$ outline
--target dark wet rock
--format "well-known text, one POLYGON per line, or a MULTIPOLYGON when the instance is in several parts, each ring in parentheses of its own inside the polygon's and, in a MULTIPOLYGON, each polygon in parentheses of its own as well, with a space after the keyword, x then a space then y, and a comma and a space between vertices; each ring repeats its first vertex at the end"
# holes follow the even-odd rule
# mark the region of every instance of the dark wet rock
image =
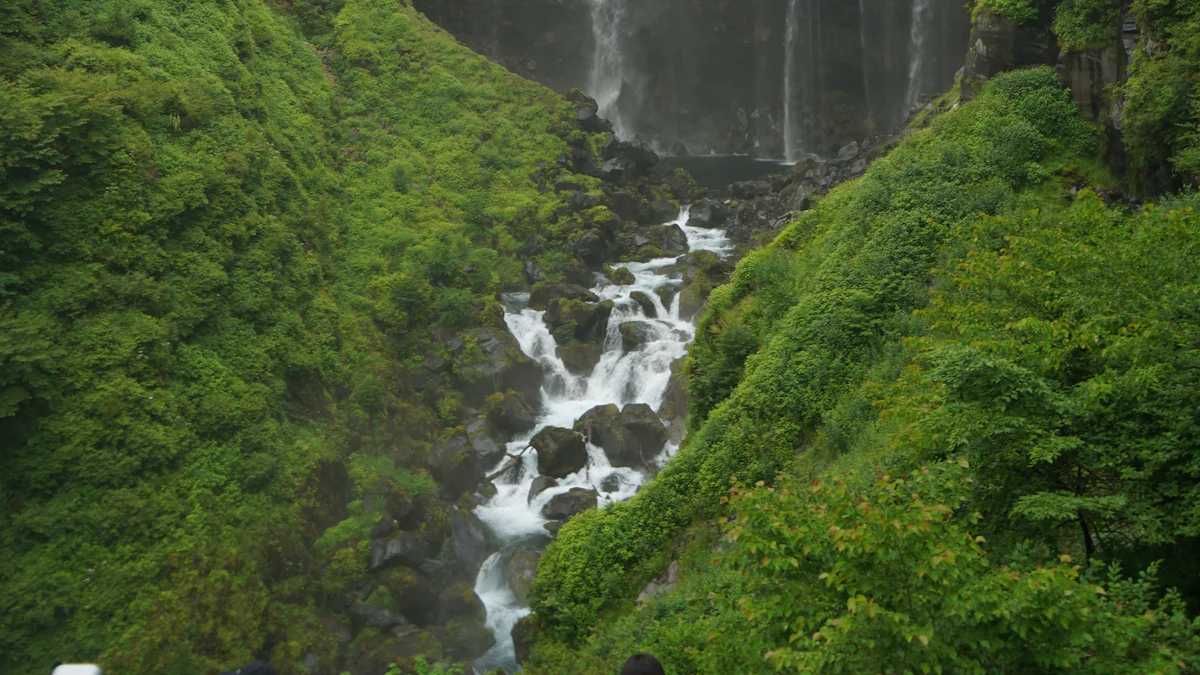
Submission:
POLYGON ((634 275, 627 267, 614 267, 607 275, 608 279, 613 283, 619 285, 632 285, 637 282, 634 275))
POLYGON ((523 353, 517 340, 506 328, 496 327, 467 329, 458 335, 444 339, 444 344, 458 366, 456 388, 463 393, 467 405, 477 408, 482 406, 487 397, 497 392, 514 390, 524 395, 527 401, 538 401, 542 382, 542 367, 523 353), (469 340, 477 346, 478 350, 465 351, 469 340))
POLYGON ((622 323, 619 327, 623 347, 627 352, 639 350, 647 343, 657 339, 657 331, 653 325, 644 321, 630 321, 622 323))
POLYGON ((772 191, 772 187, 769 181, 761 179, 733 183, 731 186, 732 197, 739 200, 750 199, 768 194, 772 191))
POLYGON ((671 202, 663 199, 658 199, 650 202, 649 207, 650 214, 647 224, 657 225, 673 221, 679 216, 680 208, 671 202))
POLYGON ((603 352, 599 345, 590 343, 556 347, 556 353, 558 357, 572 374, 582 376, 589 376, 601 359, 603 352))
MULTIPOLYGON (((590 287, 596 283, 595 273, 591 271, 588 267, 578 260, 570 260, 563 264, 561 268, 561 272, 564 280, 568 284, 580 287, 590 287)), ((588 301, 595 302, 599 298, 595 298, 588 301)), ((582 299, 589 300, 586 297, 582 299)))
POLYGON ((593 293, 583 286, 571 284, 545 282, 534 286, 530 294, 529 307, 535 310, 546 310, 554 299, 565 299, 576 300, 592 303, 599 302, 599 298, 593 293))
POLYGON ((659 416, 670 423, 672 432, 681 438, 686 418, 689 404, 688 379, 685 370, 685 357, 672 362, 670 368, 671 374, 662 405, 659 411, 659 416))
POLYGON ((620 411, 617 406, 610 404, 591 409, 576 422, 575 427, 589 442, 604 449, 606 455, 614 466, 640 468, 649 468, 651 460, 663 451, 668 435, 667 430, 653 410, 647 404, 630 404, 620 411))
POLYGON ((536 638, 535 620, 533 616, 529 615, 518 620, 515 624, 511 632, 511 637, 513 641, 515 650, 515 659, 518 664, 528 661, 530 656, 533 644, 536 638))
POLYGON ((497 543, 493 534, 472 512, 454 508, 450 513, 451 534, 450 539, 450 549, 461 569, 474 576, 488 556, 497 550, 497 543))
POLYGON ((409 621, 402 615, 384 607, 359 603, 350 610, 350 616, 357 625, 385 630, 394 626, 409 626, 409 621))
POLYGON ((589 509, 596 507, 598 496, 597 491, 580 488, 573 488, 567 492, 555 496, 542 508, 542 515, 549 520, 560 520, 564 521, 589 509))
POLYGON ((472 660, 482 655, 495 644, 496 639, 492 631, 487 628, 484 621, 469 619, 455 619, 446 623, 438 632, 442 646, 443 657, 454 660, 472 660))
POLYGON ((977 92, 983 82, 1002 72, 1023 68, 1054 64, 1059 52, 1053 29, 1054 14, 1053 5, 1049 5, 1033 20, 1024 22, 1019 25, 1006 18, 991 12, 980 12, 976 15, 971 31, 968 50, 961 80, 963 99, 968 100, 977 92))
POLYGON ((566 345, 574 341, 586 342, 603 340, 613 308, 612 300, 595 304, 573 299, 557 298, 550 302, 543 318, 558 344, 566 345))
POLYGON ((625 183, 648 173, 659 161, 658 155, 648 146, 639 142, 623 142, 612 136, 609 141, 602 149, 601 155, 602 159, 601 175, 606 181, 625 183))
POLYGON ((534 436, 529 444, 538 452, 538 470, 541 475, 562 478, 577 472, 587 465, 587 450, 583 438, 572 430, 555 427, 547 427, 534 436))
POLYGON ((484 476, 480 459, 471 445, 466 433, 456 433, 448 440, 438 445, 430 455, 428 462, 429 469, 445 494, 450 499, 456 499, 464 493, 476 491, 484 476))
POLYGON ((403 566, 389 569, 377 578, 378 586, 385 590, 395 608, 413 623, 424 626, 432 622, 434 610, 439 592, 443 586, 439 581, 411 567, 403 566))
POLYGON ((674 299, 678 292, 679 287, 675 285, 666 285, 660 287, 655 291, 665 308, 670 309, 674 299))
POLYGON ((371 571, 402 565, 413 567, 419 566, 425 558, 426 549, 425 544, 417 534, 412 532, 403 532, 385 540, 372 541, 369 567, 371 571))
POLYGON ((668 256, 682 255, 690 250, 686 234, 678 225, 664 225, 654 229, 651 236, 652 242, 656 245, 668 256))
POLYGON ((645 293, 641 291, 635 291, 630 294, 630 298, 640 307, 645 315, 649 318, 657 318, 658 312, 653 300, 645 293))
POLYGON ((611 210, 627 223, 648 222, 650 218, 650 211, 649 204, 637 193, 622 190, 613 192, 609 197, 611 210))
POLYGON ((516 391, 494 395, 488 400, 487 411, 487 419, 500 433, 510 435, 532 430, 536 425, 534 412, 524 396, 516 391))
POLYGON ((467 619, 481 622, 486 619, 486 607, 468 583, 458 583, 450 586, 438 594, 434 619, 436 623, 445 623, 454 619, 467 619))
POLYGON ((729 208, 719 200, 711 199, 705 199, 691 206, 688 223, 689 226, 709 229, 720 228, 727 222, 730 212, 729 208))
POLYGON ((373 526, 370 532, 371 539, 379 539, 387 537, 394 532, 397 528, 395 520, 389 515, 385 515, 373 526))
POLYGON ((486 466, 493 465, 504 452, 504 448, 489 434, 485 432, 480 432, 470 436, 470 440, 472 448, 480 460, 482 466, 486 466))
POLYGON ((619 492, 622 488, 622 482, 621 477, 617 474, 610 474, 601 481, 600 487, 600 491, 607 494, 619 492))
POLYGON ((536 576, 538 562, 542 554, 540 549, 529 547, 521 547, 504 557, 504 577, 519 602, 523 604, 526 602, 530 588, 536 576))
POLYGON ((544 528, 549 535, 555 538, 565 523, 558 521, 552 521, 544 524, 544 528))
POLYGON ((543 475, 539 475, 532 480, 526 502, 531 503, 539 495, 549 489, 557 486, 557 481, 551 477, 543 475))
POLYGON ((577 235, 572 241, 573 249, 576 257, 593 267, 596 267, 611 259, 615 253, 611 244, 598 230, 588 230, 577 235))

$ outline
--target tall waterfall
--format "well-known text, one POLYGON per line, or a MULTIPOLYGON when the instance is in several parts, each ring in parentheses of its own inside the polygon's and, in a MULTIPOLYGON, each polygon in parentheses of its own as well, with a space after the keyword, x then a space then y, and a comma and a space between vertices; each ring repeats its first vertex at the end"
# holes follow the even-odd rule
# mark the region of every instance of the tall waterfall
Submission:
POLYGON ((785 41, 785 59, 783 88, 784 126, 784 153, 786 161, 793 163, 797 161, 798 155, 796 132, 796 121, 794 117, 796 38, 797 25, 799 21, 798 0, 789 0, 788 10, 786 18, 785 41))
POLYGON ((589 0, 591 6, 592 30, 594 44, 587 86, 589 94, 595 98, 600 108, 600 114, 612 123, 617 134, 624 138, 631 138, 631 133, 621 115, 620 99, 627 77, 627 62, 623 37, 626 29, 627 9, 625 0, 589 0))
MULTIPOLYGON (((696 331, 693 322, 680 318, 680 301, 677 294, 667 307, 656 290, 682 283, 670 277, 667 268, 677 261, 673 258, 662 258, 643 263, 622 264, 633 274, 634 284, 621 286, 599 279, 592 291, 602 300, 614 301, 600 360, 589 377, 573 376, 556 354, 556 343, 543 319, 545 312, 527 308, 528 295, 505 296, 505 321, 525 354, 544 365, 543 408, 535 429, 507 444, 509 454, 520 456, 520 464, 495 480, 496 494, 476 509, 476 513, 508 551, 530 542, 548 541, 542 508, 554 497, 573 488, 597 490, 599 507, 631 498, 648 478, 647 473, 631 468, 612 467, 603 449, 589 443, 587 466, 531 498, 530 491, 539 469, 535 452, 523 453, 533 435, 547 426, 571 428, 584 413, 598 405, 644 403, 656 411, 661 407, 669 384, 671 363, 685 355, 696 331), (654 333, 653 339, 635 351, 625 351, 619 328, 621 323, 635 320, 649 323, 654 333), (630 297, 640 290, 655 306, 651 315, 630 297)), ((496 636, 496 645, 473 664, 479 674, 501 666, 515 673, 515 656, 511 633, 516 622, 530 611, 518 600, 505 577, 504 550, 487 559, 478 573, 475 590, 487 609, 486 624, 496 636)), ((722 230, 688 227, 688 207, 684 207, 674 223, 684 230, 691 251, 706 250, 723 257, 735 248, 722 230)), ((660 456, 650 462, 662 467, 679 446, 669 442, 660 456)), ((494 470, 510 461, 506 457, 494 470)))
POLYGON ((910 29, 910 62, 906 102, 907 106, 907 112, 911 112, 921 94, 925 85, 924 80, 924 75, 926 59, 926 45, 931 27, 932 0, 914 0, 910 29))
POLYGON ((868 37, 866 0, 859 0, 860 36, 861 57, 864 98, 866 105, 868 118, 874 118, 875 114, 870 78, 870 66, 868 54, 868 37))

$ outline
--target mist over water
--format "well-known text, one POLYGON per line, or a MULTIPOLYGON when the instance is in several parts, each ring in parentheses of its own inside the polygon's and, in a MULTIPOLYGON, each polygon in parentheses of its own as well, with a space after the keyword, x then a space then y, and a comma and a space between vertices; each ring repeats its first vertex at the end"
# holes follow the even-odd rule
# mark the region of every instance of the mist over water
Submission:
MULTIPOLYGON (((555 496, 576 488, 593 489, 599 493, 599 507, 631 498, 650 476, 643 471, 612 466, 601 448, 588 443, 588 463, 580 472, 559 480, 557 485, 528 500, 530 486, 538 475, 536 450, 527 450, 530 438, 547 426, 571 428, 577 419, 593 407, 610 404, 644 403, 658 411, 670 381, 670 364, 685 355, 696 331, 693 322, 680 320, 678 296, 667 308, 655 292, 661 287, 681 284, 663 273, 677 258, 660 258, 648 262, 621 264, 634 274, 633 285, 616 285, 599 278, 592 291, 603 300, 613 300, 614 308, 603 343, 603 356, 590 377, 573 377, 555 353, 555 342, 543 320, 543 312, 527 308, 528 294, 514 294, 505 297, 506 323, 518 341, 523 352, 543 365, 542 410, 536 429, 507 444, 508 454, 522 456, 519 465, 495 480, 497 494, 476 509, 476 515, 494 532, 502 548, 523 542, 549 539, 541 509, 555 496), (653 324, 656 337, 637 351, 624 352, 619 331, 620 323, 633 320, 645 321, 653 324), (629 296, 637 290, 650 296, 659 317, 651 319, 629 296)), ((520 604, 505 579, 500 552, 485 561, 478 575, 475 590, 487 608, 487 627, 494 631, 497 644, 473 664, 478 674, 497 667, 516 670, 514 649, 510 633, 515 623, 530 611, 520 604)), ((683 228, 692 251, 707 250, 724 257, 734 249, 724 231, 687 227, 688 206, 673 223, 683 228)), ((650 462, 661 468, 679 447, 670 441, 661 454, 650 462)), ((505 458, 488 472, 498 471, 511 460, 505 458)))

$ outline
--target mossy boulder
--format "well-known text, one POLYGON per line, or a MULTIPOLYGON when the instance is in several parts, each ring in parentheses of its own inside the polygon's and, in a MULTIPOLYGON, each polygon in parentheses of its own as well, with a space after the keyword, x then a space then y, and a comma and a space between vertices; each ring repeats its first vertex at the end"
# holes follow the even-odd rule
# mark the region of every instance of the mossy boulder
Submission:
POLYGON ((634 275, 627 267, 609 268, 606 272, 606 277, 613 283, 617 285, 632 285, 637 282, 634 275))
POLYGON ((455 388, 462 393, 466 404, 475 408, 482 407, 489 396, 495 393, 513 390, 523 394, 527 401, 538 401, 542 382, 542 366, 523 353, 517 340, 505 327, 485 327, 466 330, 443 341, 456 366, 455 388))
POLYGON ((497 393, 487 399, 485 409, 488 421, 500 434, 507 436, 531 430, 536 426, 535 412, 524 396, 520 392, 510 391, 503 393, 497 393))
POLYGON ((594 490, 590 490, 582 488, 572 488, 568 492, 556 495, 542 508, 542 515, 549 520, 565 521, 583 512, 596 507, 598 499, 598 493, 594 490))
POLYGON ((657 318, 658 314, 658 310, 650 296, 641 291, 635 291, 630 294, 630 299, 634 301, 642 310, 645 315, 649 318, 657 318))
POLYGON ((619 410, 616 405, 610 404, 591 409, 576 422, 574 429, 583 435, 587 441, 604 449, 606 455, 614 466, 650 469, 650 460, 662 451, 668 436, 667 430, 655 412, 647 404, 630 404, 619 410))
POLYGON ((435 447, 427 462, 430 472, 438 482, 445 496, 452 501, 465 492, 475 492, 484 477, 480 459, 465 432, 454 433, 449 439, 435 447))
POLYGON ((599 297, 581 285, 557 282, 544 282, 534 285, 530 293, 529 308, 536 310, 547 310, 552 300, 559 299, 577 300, 592 303, 599 302, 599 297))
POLYGON ((622 323, 619 327, 623 347, 626 352, 640 350, 648 343, 658 339, 658 329, 652 324, 645 321, 630 321, 622 323))
POLYGON ((575 299, 557 298, 550 302, 543 319, 557 342, 562 345, 575 341, 587 342, 603 340, 613 308, 612 300, 594 304, 575 299))
POLYGON ((602 357, 603 351, 599 345, 592 343, 583 343, 557 347, 556 352, 558 357, 572 374, 585 377, 590 375, 602 357))
POLYGON ((532 438, 529 444, 538 452, 538 469, 540 474, 557 478, 563 478, 579 471, 587 465, 587 450, 583 437, 571 430, 557 427, 547 427, 532 438))

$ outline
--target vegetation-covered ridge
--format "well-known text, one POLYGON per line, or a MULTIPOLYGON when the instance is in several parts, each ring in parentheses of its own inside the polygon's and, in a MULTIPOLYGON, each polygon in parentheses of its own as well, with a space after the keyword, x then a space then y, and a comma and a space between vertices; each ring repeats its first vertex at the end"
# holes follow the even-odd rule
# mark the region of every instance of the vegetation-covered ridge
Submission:
POLYGON ((1195 603, 1197 389, 1197 252, 1200 224, 1190 195, 1136 210, 1101 199, 1115 182, 1096 158, 1099 136, 1077 113, 1053 71, 1046 68, 1001 74, 973 100, 934 119, 852 183, 834 189, 768 246, 742 259, 730 284, 713 292, 690 357, 691 434, 674 462, 632 500, 570 521, 543 557, 532 593, 536 642, 529 668, 535 673, 614 673, 625 654, 645 650, 660 656, 670 673, 795 671, 821 673, 1154 673, 1191 672, 1200 666, 1200 633, 1185 606, 1195 603), (674 559, 681 565, 679 588, 633 606, 634 595, 674 559))
MULTIPOLYGON (((46 673, 58 661, 99 661, 108 673, 209 673, 263 656, 284 672, 297 672, 305 655, 340 666, 341 639, 319 610, 365 571, 370 512, 362 504, 363 489, 385 476, 408 499, 420 499, 438 487, 420 467, 442 431, 459 423, 465 402, 454 388, 417 387, 424 355, 445 356, 456 374, 480 353, 470 339, 455 357, 430 335, 498 322, 497 291, 527 284, 516 251, 532 236, 544 244, 531 254, 551 277, 562 272, 568 222, 561 198, 544 186, 581 133, 565 100, 470 53, 404 3, 370 0, 276 5, 256 0, 20 0, 0 6, 0 505, 0 673, 46 673)), ((431 546, 445 539, 445 505, 427 503, 422 533, 431 546)), ((439 660, 438 644, 427 641, 421 651, 439 660)), ((587 190, 597 179, 578 175, 573 181, 587 190)))

